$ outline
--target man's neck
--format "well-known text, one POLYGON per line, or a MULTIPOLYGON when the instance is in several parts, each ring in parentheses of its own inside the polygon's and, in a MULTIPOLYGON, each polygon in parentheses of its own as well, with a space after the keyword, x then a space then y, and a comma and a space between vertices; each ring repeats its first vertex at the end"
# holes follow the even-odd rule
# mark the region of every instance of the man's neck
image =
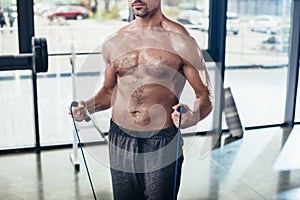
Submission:
POLYGON ((164 15, 163 15, 161 10, 160 7, 158 9, 153 11, 153 12, 148 14, 148 15, 143 17, 139 17, 137 16, 135 20, 135 23, 138 28, 149 27, 157 27, 161 26, 161 24, 164 18, 164 15))

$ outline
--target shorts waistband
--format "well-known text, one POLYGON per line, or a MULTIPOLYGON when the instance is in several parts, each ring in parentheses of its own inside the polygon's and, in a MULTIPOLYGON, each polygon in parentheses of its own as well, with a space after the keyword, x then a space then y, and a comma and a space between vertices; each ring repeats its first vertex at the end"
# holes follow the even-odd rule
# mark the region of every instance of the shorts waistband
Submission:
POLYGON ((111 131, 116 132, 117 130, 118 134, 119 134, 125 137, 142 138, 146 138, 167 137, 174 136, 177 134, 178 130, 175 125, 170 126, 170 127, 157 130, 138 131, 134 130, 127 129, 122 127, 117 124, 111 119, 110 122, 110 133, 111 131))

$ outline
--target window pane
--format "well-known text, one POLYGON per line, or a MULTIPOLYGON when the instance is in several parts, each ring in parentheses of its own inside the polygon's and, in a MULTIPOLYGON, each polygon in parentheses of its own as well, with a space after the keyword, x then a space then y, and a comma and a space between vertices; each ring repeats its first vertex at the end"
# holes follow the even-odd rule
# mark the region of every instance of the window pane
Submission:
MULTIPOLYGON (((101 77, 100 75, 102 69, 100 69, 101 63, 101 55, 85 55, 81 56, 77 56, 74 67, 75 74, 72 77, 72 67, 69 56, 54 56, 50 57, 51 67, 55 70, 59 70, 59 74, 54 71, 50 71, 49 73, 39 75, 38 81, 39 89, 38 93, 40 101, 39 103, 40 113, 41 144, 43 145, 64 144, 73 142, 73 126, 71 118, 67 113, 67 109, 70 105, 73 99, 86 99, 91 97, 94 93, 96 89, 97 83, 101 77), (99 63, 98 65, 94 63, 99 63)), ((80 123, 79 129, 83 132, 83 127, 87 127, 91 124, 80 123)))
POLYGON ((110 20, 100 20, 97 13, 93 16, 92 9, 92 5, 78 5, 77 2, 65 2, 67 5, 61 5, 51 1, 47 3, 40 3, 36 1, 34 7, 35 15, 35 35, 38 37, 44 37, 47 39, 49 58, 49 71, 45 74, 40 74, 38 77, 39 93, 40 124, 41 146, 71 143, 73 142, 73 129, 71 119, 67 113, 67 108, 73 99, 89 98, 92 94, 84 96, 86 91, 94 92, 95 88, 89 90, 86 88, 82 88, 82 80, 87 85, 93 85, 94 88, 96 83, 92 82, 95 78, 99 78, 100 68, 103 63, 100 59, 101 44, 107 36, 111 34, 127 23, 127 22, 118 19, 110 20), (75 77, 75 86, 79 85, 73 97, 73 84, 71 74, 72 71, 71 58, 73 58, 74 69, 76 73, 80 74, 79 77, 75 77), (85 53, 88 55, 79 55, 72 57, 72 53, 85 53), (88 52, 99 53, 95 55, 89 55, 88 52))
POLYGON ((17 23, 18 25, 17 18, 17 11, 16 0, 2 0, 0 6, 0 55, 3 55, 18 54, 18 34, 17 23))
POLYGON ((32 79, 32 75, 31 71, 2 71, 0 74, 0 92, 1 116, 2 120, 0 120, 0 142, 0 149, 8 149, 26 147, 34 147, 35 141, 34 117, 33 102, 32 79))
POLYGON ((271 0, 263 1, 235 0, 228 0, 228 13, 235 13, 238 17, 238 23, 233 23, 232 20, 227 19, 227 28, 231 28, 233 26, 237 26, 238 32, 237 36, 228 34, 227 41, 227 49, 226 66, 239 66, 243 65, 252 66, 252 65, 259 66, 279 66, 287 64, 288 56, 288 50, 290 30, 290 25, 291 3, 286 1, 275 1, 271 0))
POLYGON ((164 6, 167 16, 185 26, 190 33, 192 37, 194 37, 202 49, 207 49, 208 47, 208 35, 209 13, 209 1, 205 0, 201 0, 199 1, 195 1, 191 2, 181 1, 168 1, 170 3, 164 6), (173 15, 168 15, 168 10, 173 10, 173 15))
POLYGON ((238 110, 244 126, 252 126, 272 124, 281 123, 283 122, 285 103, 286 88, 287 68, 279 68, 277 69, 240 69, 226 70, 226 77, 225 86, 231 88, 234 97, 238 108, 238 110))
MULTIPOLYGON (((227 16, 229 12, 234 13, 238 16, 238 23, 239 33, 230 35, 227 31, 226 52, 226 74, 225 87, 231 87, 242 119, 245 126, 252 126, 279 123, 283 122, 285 102, 288 55, 288 51, 290 31, 290 2, 269 0, 265 1, 229 0, 227 16)), ((231 20, 227 19, 227 29, 231 27, 231 20)))
POLYGON ((295 120, 296 122, 300 122, 300 82, 298 77, 298 86, 297 90, 298 88, 297 94, 296 107, 295 116, 295 120))

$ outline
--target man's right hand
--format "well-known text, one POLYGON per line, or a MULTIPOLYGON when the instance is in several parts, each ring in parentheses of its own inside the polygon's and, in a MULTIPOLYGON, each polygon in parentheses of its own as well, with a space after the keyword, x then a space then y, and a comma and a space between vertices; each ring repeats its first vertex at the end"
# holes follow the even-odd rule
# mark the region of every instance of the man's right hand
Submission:
POLYGON ((73 112, 73 114, 74 120, 78 122, 82 122, 82 121, 87 119, 88 117, 89 119, 88 113, 86 108, 86 104, 85 102, 81 100, 82 101, 78 101, 78 105, 76 106, 72 103, 73 104, 72 107, 72 112, 71 114, 70 105, 68 108, 68 114, 71 115, 72 115, 73 112))

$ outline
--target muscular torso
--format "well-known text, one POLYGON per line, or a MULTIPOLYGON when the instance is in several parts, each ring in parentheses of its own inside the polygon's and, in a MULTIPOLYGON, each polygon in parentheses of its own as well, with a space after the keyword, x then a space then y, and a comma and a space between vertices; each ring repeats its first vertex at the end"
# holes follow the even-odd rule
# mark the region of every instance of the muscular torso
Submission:
POLYGON ((182 70, 183 65, 181 58, 177 55, 163 50, 151 48, 145 48, 132 51, 126 53, 111 62, 117 76, 117 84, 115 88, 115 92, 113 102, 113 120, 119 125, 127 129, 140 130, 156 130, 168 127, 172 125, 171 114, 173 111, 171 107, 177 103, 179 96, 185 83, 185 78, 183 77, 182 70))

